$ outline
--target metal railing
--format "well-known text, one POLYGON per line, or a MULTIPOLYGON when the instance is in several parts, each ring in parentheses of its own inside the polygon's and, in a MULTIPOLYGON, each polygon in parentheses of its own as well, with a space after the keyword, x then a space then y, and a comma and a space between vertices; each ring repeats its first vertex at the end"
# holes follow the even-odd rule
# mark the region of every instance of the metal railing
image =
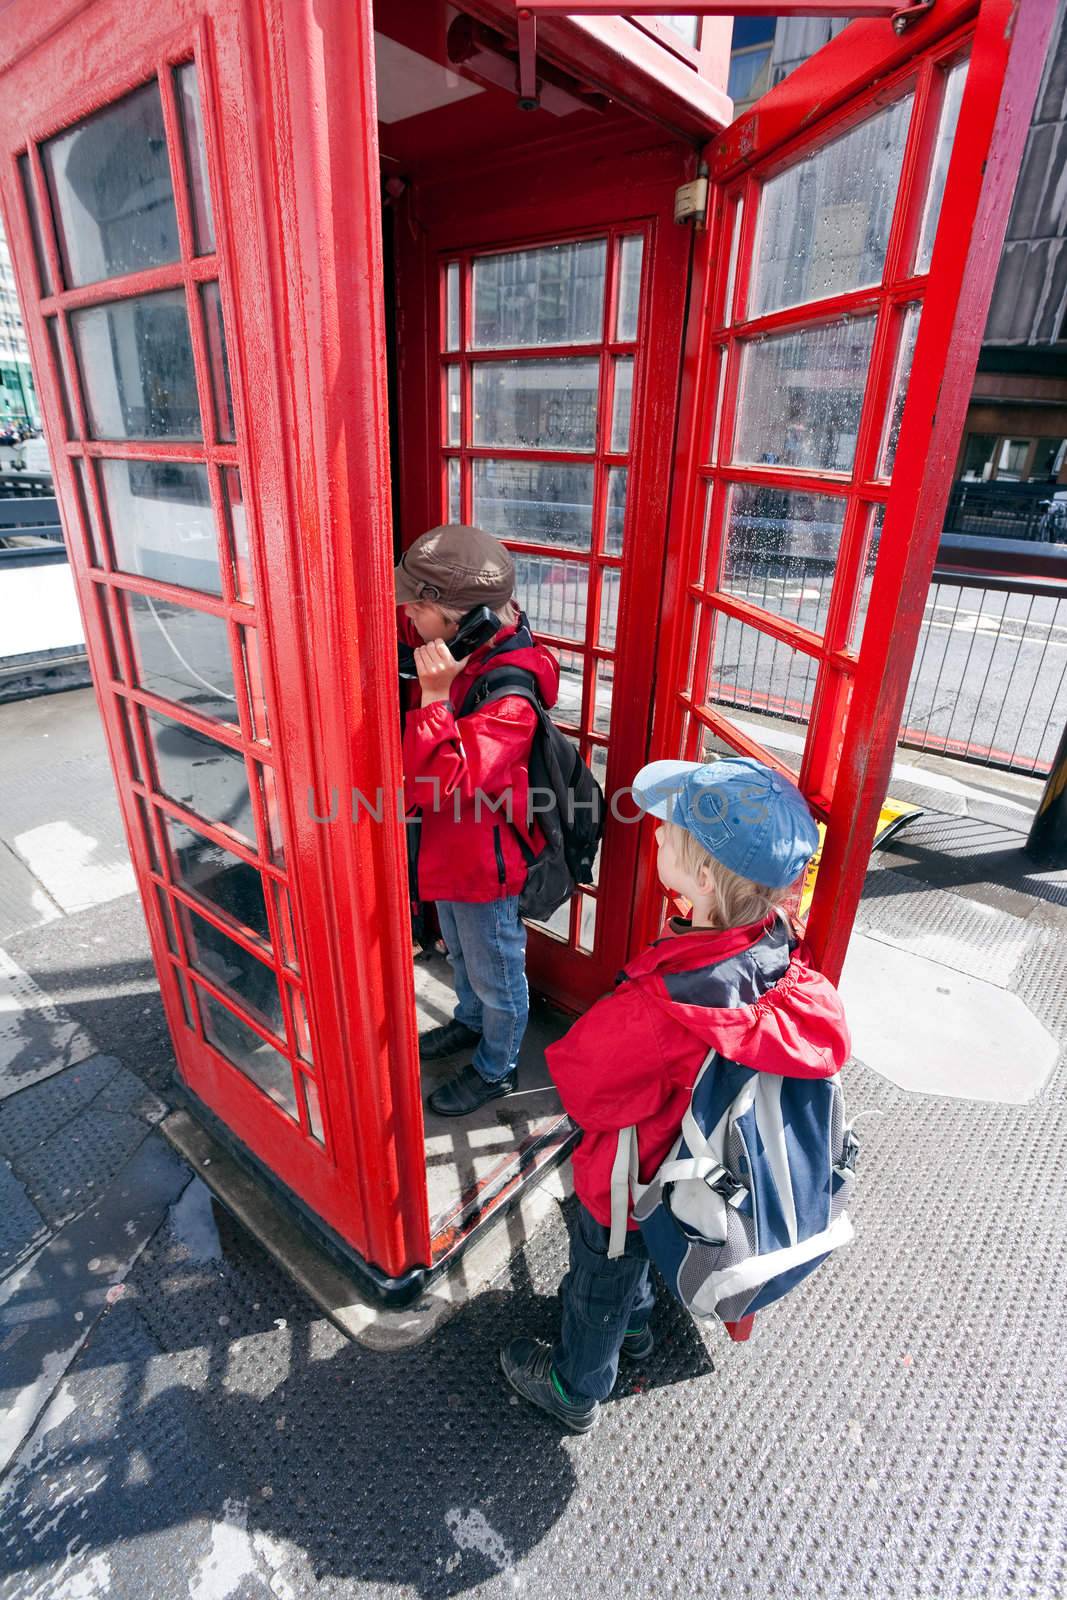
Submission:
POLYGON ((959 538, 943 542, 931 584, 899 739, 908 747, 961 757, 972 762, 1038 776, 1048 774, 1067 720, 1067 550, 1050 551, 1032 572, 1018 570, 1033 554, 995 548, 997 541, 959 538))
POLYGON ((945 515, 944 529, 956 533, 1000 538, 1053 542, 1067 542, 1067 496, 1061 491, 1058 498, 1055 484, 1011 484, 995 481, 990 483, 958 481, 952 489, 945 515))

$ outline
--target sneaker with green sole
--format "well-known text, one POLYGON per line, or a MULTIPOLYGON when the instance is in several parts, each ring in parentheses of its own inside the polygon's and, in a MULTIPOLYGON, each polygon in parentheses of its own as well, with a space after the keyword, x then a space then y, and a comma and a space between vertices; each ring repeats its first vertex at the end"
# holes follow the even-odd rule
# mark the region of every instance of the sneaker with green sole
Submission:
POLYGON ((576 1432, 585 1433, 594 1427, 599 1417, 599 1402, 570 1398, 552 1367, 551 1348, 547 1344, 529 1337, 518 1337, 500 1350, 500 1364, 505 1377, 518 1394, 576 1432))
POLYGON ((620 1350, 628 1359, 641 1361, 650 1358, 655 1346, 655 1339, 650 1327, 646 1326, 636 1330, 627 1330, 620 1350))

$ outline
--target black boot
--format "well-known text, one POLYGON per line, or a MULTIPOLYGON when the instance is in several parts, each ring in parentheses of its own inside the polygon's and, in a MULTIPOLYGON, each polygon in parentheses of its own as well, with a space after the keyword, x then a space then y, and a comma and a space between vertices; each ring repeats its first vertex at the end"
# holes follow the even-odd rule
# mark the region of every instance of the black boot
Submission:
POLYGON ((430 1062, 444 1059, 463 1051, 468 1051, 476 1047, 481 1038, 480 1033, 454 1018, 447 1023, 431 1029, 419 1035, 419 1054, 421 1062, 430 1062))
POLYGON ((428 1098, 427 1105, 432 1112, 447 1117, 467 1115, 477 1110, 486 1103, 514 1092, 517 1087, 518 1073, 514 1070, 502 1079, 492 1082, 485 1080, 472 1064, 468 1064, 455 1076, 436 1089, 428 1098))

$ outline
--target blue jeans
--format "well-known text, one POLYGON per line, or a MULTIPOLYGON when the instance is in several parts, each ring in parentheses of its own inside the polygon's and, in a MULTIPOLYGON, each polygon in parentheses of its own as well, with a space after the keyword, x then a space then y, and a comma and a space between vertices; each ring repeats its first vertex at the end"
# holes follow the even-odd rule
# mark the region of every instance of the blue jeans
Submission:
POLYGON ((489 1082, 497 1082, 515 1069, 528 1017, 529 1003, 525 968, 526 928, 518 914, 518 895, 483 903, 436 901, 439 922, 453 969, 457 1000, 454 1018, 483 1035, 472 1058, 476 1070, 489 1082))
POLYGON ((615 1385, 622 1342, 626 1332, 642 1329, 649 1322, 655 1299, 646 1247, 639 1231, 628 1231, 624 1256, 613 1260, 608 1258, 609 1229, 599 1224, 580 1202, 571 1235, 570 1268, 561 1285, 562 1326, 559 1340, 553 1352, 553 1365, 567 1392, 576 1399, 605 1400, 615 1385))

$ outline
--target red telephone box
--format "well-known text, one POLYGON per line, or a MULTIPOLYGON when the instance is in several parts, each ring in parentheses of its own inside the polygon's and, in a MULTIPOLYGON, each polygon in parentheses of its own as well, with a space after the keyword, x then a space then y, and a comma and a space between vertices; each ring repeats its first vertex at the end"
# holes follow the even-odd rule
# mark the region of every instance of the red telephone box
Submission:
MULTIPOLYGON (((402 544, 440 520, 475 520, 508 540, 534 630, 560 653, 565 691, 557 715, 612 793, 655 756, 741 748, 793 770, 829 829, 810 933, 829 971, 839 970, 885 783, 962 419, 1053 8, 1049 0, 942 0, 898 33, 886 18, 855 23, 738 122, 666 26, 548 19, 536 69, 517 63, 514 7, 482 0, 457 20, 443 4, 246 4, 244 0, 14 1, 0 43, 0 188, 104 724, 181 1076, 199 1114, 386 1297, 408 1299, 567 1137, 556 1102, 526 1122, 491 1119, 450 1144, 423 1122, 402 822, 389 801, 401 782, 390 513, 402 544), (459 1171, 454 1205, 430 1212, 425 1131, 459 1171), (707 171, 703 215, 675 223, 675 192, 707 171)), ((599 995, 662 910, 645 838, 624 806, 608 825, 596 878, 549 927, 530 929, 531 985, 570 1010, 599 995)))

